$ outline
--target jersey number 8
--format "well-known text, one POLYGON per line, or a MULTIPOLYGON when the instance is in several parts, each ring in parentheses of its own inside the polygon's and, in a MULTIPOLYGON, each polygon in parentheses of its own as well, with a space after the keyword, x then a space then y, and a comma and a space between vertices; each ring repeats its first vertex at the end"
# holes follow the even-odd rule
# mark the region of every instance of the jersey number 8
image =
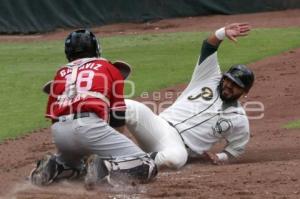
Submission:
MULTIPOLYGON (((94 71, 80 71, 77 76, 76 85, 77 91, 81 92, 85 91, 89 91, 92 87, 94 75, 95 75, 94 71)), ((68 83, 71 81, 71 74, 70 74, 66 76, 66 88, 72 84, 68 83)))

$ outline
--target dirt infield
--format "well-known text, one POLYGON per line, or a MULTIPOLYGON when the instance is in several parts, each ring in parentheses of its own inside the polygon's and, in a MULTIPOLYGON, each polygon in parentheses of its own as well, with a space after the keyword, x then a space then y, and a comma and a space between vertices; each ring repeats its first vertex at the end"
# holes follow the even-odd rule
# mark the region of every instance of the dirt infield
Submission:
MULTIPOLYGON (((155 182, 145 185, 130 185, 113 188, 103 187, 91 192, 85 191, 81 182, 64 182, 44 188, 38 188, 31 185, 26 181, 26 176, 34 165, 35 160, 47 152, 55 152, 51 139, 49 129, 41 130, 15 140, 8 140, 0 145, 0 198, 36 199, 89 198, 185 198, 218 199, 222 198, 239 199, 259 199, 263 198, 286 199, 300 199, 300 193, 300 135, 299 130, 291 130, 283 129, 282 125, 291 120, 299 119, 300 105, 300 87, 298 78, 300 74, 300 49, 296 49, 277 56, 270 57, 249 65, 256 72, 256 82, 247 99, 241 101, 261 101, 266 111, 254 114, 264 114, 263 119, 250 121, 252 135, 246 153, 240 158, 231 164, 215 166, 196 160, 191 161, 185 168, 179 171, 162 171, 155 182)), ((189 30, 199 30, 203 28, 210 30, 219 26, 226 22, 245 21, 251 22, 255 27, 279 27, 300 26, 300 10, 229 16, 217 16, 166 20, 149 24, 133 24, 127 29, 124 24, 104 27, 95 29, 101 35, 122 34, 130 34, 161 31, 166 32, 189 30), (152 25, 150 29, 144 28, 152 25)), ((160 91, 160 96, 165 96, 166 92, 170 93, 182 90, 185 85, 179 85, 160 91)), ((50 34, 37 36, 41 39, 61 38, 63 31, 50 34)), ((0 37, 0 40, 9 40, 14 37, 0 37)), ((148 98, 158 103, 162 100, 153 100, 154 94, 148 98)), ((20 40, 29 40, 28 37, 22 38, 18 36, 20 40)), ((140 98, 138 100, 149 100, 140 98)))

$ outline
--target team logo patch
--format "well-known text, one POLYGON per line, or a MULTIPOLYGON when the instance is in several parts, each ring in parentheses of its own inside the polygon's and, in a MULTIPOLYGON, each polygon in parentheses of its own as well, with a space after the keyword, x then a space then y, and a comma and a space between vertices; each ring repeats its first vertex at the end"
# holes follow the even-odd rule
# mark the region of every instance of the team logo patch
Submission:
POLYGON ((200 90, 203 91, 199 94, 195 96, 190 96, 189 95, 188 100, 195 100, 201 97, 202 98, 207 101, 211 100, 213 97, 213 93, 212 89, 211 89, 207 87, 204 87, 200 90))
POLYGON ((213 129, 214 133, 221 134, 223 134, 227 132, 231 129, 232 129, 233 126, 231 120, 223 118, 220 118, 216 123, 215 127, 213 127, 213 129))

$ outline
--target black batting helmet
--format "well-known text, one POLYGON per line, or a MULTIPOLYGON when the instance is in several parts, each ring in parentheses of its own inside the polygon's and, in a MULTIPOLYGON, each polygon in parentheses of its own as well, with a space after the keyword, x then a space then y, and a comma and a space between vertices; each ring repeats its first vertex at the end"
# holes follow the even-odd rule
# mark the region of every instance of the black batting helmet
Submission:
POLYGON ((245 65, 240 64, 238 65, 234 65, 225 73, 224 73, 223 77, 226 77, 236 83, 239 87, 243 88, 246 92, 248 92, 252 86, 254 82, 254 74, 252 70, 245 65))
POLYGON ((80 29, 70 33, 65 40, 65 52, 66 56, 69 61, 72 61, 79 58, 92 57, 99 57, 100 55, 100 46, 97 40, 97 39, 93 33, 85 29, 80 29))

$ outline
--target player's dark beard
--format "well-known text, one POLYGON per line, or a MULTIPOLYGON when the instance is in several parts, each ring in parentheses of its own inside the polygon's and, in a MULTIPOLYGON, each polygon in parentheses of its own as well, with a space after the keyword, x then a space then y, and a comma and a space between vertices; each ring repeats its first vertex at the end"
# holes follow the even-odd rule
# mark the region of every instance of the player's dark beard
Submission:
POLYGON ((219 87, 218 85, 219 89, 218 87, 220 97, 222 100, 223 101, 227 103, 229 103, 236 102, 239 98, 241 96, 237 96, 227 97, 223 95, 223 81, 225 80, 221 79, 220 82, 219 87))
POLYGON ((237 96, 227 97, 222 94, 222 91, 220 91, 220 97, 222 100, 223 101, 229 103, 231 103, 237 101, 239 99, 239 95, 237 98, 237 96))

